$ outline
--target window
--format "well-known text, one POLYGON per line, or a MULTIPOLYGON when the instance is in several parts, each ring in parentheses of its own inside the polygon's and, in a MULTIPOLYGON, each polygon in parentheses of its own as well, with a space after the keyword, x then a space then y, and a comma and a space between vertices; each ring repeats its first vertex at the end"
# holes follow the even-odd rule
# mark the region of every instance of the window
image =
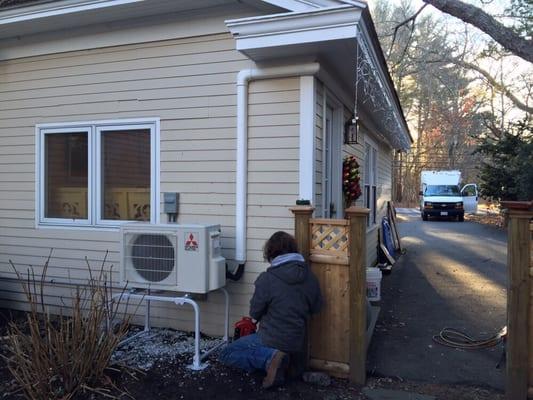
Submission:
POLYGON ((38 205, 39 223, 45 225, 76 225, 99 226, 119 225, 122 221, 135 221, 156 222, 158 206, 158 134, 159 120, 138 120, 116 123, 104 122, 85 124, 43 125, 37 126, 38 138, 38 150, 39 188, 38 205))
POLYGON ((365 142, 365 161, 364 184, 364 204, 366 208, 370 209, 370 213, 367 222, 367 226, 369 227, 377 223, 377 218, 377 150, 374 145, 369 142, 365 142))

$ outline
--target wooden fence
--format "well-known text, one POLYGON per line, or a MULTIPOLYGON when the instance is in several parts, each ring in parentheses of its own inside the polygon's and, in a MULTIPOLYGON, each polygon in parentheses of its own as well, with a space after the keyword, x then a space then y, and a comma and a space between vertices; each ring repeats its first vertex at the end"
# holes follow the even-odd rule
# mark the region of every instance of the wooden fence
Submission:
MULTIPOLYGON (((366 377, 366 354, 369 338, 367 327, 366 290, 366 221, 369 210, 354 207, 344 210, 348 219, 312 219, 313 207, 301 206, 291 209, 295 216, 295 235, 300 251, 309 263, 320 284, 325 303, 321 312, 311 320, 309 331, 308 361, 311 368, 328 371, 332 375, 349 378, 353 383, 364 384, 366 377)), ((373 318, 374 324, 377 314, 373 318)))
POLYGON ((502 202, 502 207, 506 208, 509 220, 508 227, 508 278, 507 311, 508 335, 507 341, 506 392, 508 400, 524 400, 528 398, 533 399, 533 281, 533 202, 502 202))

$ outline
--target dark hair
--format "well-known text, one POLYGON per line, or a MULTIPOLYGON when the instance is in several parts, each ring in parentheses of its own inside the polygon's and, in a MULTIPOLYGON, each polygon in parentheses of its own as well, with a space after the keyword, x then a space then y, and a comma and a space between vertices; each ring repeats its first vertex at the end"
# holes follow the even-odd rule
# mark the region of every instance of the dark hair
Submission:
POLYGON ((283 231, 278 231, 271 236, 267 241, 264 246, 263 251, 263 255, 266 260, 270 262, 275 258, 280 255, 298 252, 297 243, 293 236, 283 231))

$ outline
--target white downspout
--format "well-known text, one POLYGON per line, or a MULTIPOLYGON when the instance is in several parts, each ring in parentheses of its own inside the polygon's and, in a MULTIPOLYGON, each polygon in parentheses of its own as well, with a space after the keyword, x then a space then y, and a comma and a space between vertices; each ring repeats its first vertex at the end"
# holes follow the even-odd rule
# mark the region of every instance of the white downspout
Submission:
POLYGON ((247 180, 248 158, 248 86, 250 81, 254 80, 280 78, 295 76, 313 76, 317 74, 320 68, 319 63, 308 63, 304 64, 265 68, 253 68, 241 70, 238 74, 237 79, 237 140, 236 181, 236 244, 235 261, 242 265, 246 262, 247 210, 247 180))

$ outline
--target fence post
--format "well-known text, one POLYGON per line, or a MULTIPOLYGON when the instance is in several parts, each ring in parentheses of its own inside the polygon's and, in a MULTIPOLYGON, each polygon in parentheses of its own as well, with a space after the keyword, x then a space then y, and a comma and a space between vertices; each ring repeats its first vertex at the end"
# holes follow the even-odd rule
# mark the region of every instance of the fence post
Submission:
POLYGON ((351 207, 345 210, 345 213, 350 222, 349 265, 349 361, 350 368, 349 377, 350 381, 357 384, 364 385, 366 380, 366 236, 367 216, 371 210, 364 208, 351 207))
POLYGON ((310 226, 309 221, 314 211, 314 207, 310 206, 297 206, 290 209, 295 216, 295 237, 298 247, 300 254, 302 254, 306 261, 309 262, 310 248, 310 226))
MULTIPOLYGON (((310 219, 314 211, 314 207, 310 206, 297 206, 290 209, 295 217, 295 239, 300 253, 304 257, 310 268, 311 266, 309 258, 310 256, 311 228, 310 223, 310 219)), ((302 373, 308 368, 310 352, 310 341, 309 337, 310 333, 310 325, 308 322, 305 338, 304 353, 300 355, 295 354, 292 358, 290 370, 296 375, 300 375, 302 373)))
POLYGON ((533 216, 533 202, 502 202, 502 207, 506 208, 509 219, 508 230, 508 252, 507 256, 508 274, 507 307, 507 323, 508 327, 506 371, 506 395, 508 400, 526 400, 528 391, 528 376, 532 367, 529 363, 533 344, 529 325, 531 316, 531 304, 530 299, 531 293, 530 274, 531 240, 530 221, 533 216))

